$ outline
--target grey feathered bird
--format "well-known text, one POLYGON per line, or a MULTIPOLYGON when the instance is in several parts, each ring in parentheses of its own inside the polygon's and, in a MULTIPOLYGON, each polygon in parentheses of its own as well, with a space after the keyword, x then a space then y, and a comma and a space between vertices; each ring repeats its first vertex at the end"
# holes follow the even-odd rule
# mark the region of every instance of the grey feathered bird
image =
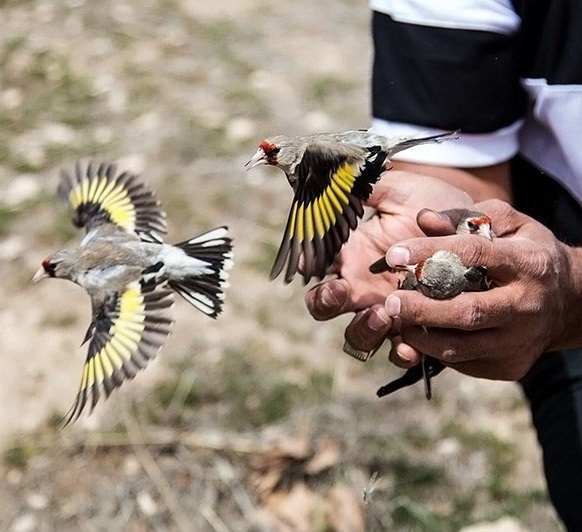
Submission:
MULTIPOLYGON (((487 276, 487 269, 482 266, 466 267, 457 255, 449 251, 439 250, 430 257, 414 265, 409 265, 398 269, 406 272, 406 276, 401 284, 400 289, 415 289, 433 299, 450 299, 464 292, 481 291, 491 288, 492 282, 487 276)), ((404 387, 414 384, 420 380, 424 380, 426 398, 431 400, 432 394, 431 379, 442 372, 447 367, 438 359, 424 354, 420 364, 407 370, 402 376, 382 387, 377 392, 378 397, 384 397, 404 387)), ((491 219, 486 215, 477 211, 469 211, 455 210, 454 213, 458 218, 456 234, 472 234, 485 237, 491 240, 496 236, 491 229, 491 219)), ((379 261, 370 267, 371 271, 377 265, 377 271, 383 271, 382 261, 379 261)))
POLYGON ((33 283, 45 278, 67 279, 83 287, 91 297, 92 318, 83 343, 89 341, 88 352, 77 397, 65 420, 65 425, 77 419, 89 401, 91 412, 104 391, 106 398, 127 379, 132 379, 158 352, 171 330, 172 321, 168 316, 168 310, 173 303, 173 290, 208 317, 216 318, 221 313, 231 260, 231 243, 226 227, 219 227, 175 245, 165 244, 161 235, 166 233, 166 218, 154 193, 134 175, 127 172, 118 173, 115 164, 89 164, 85 169, 78 163, 72 176, 62 171, 58 194, 74 208, 73 224, 86 229, 86 234, 79 246, 57 251, 44 260, 33 278, 33 283))
POLYGON ((300 256, 303 255, 302 271, 305 284, 314 276, 322 279, 364 212, 362 204, 371 194, 373 186, 387 168, 391 157, 401 151, 422 144, 433 143, 455 138, 453 132, 421 138, 387 138, 368 130, 327 133, 293 137, 280 135, 263 140, 254 156, 246 164, 247 169, 263 164, 275 166, 284 171, 294 192, 294 196, 283 237, 270 274, 271 279, 277 278, 287 264, 284 280, 290 283, 298 269, 300 256))

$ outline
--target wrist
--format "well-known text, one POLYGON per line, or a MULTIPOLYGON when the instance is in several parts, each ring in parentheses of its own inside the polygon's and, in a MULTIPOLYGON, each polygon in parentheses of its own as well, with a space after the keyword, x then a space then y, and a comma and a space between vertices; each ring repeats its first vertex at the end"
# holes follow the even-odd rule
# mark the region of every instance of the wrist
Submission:
POLYGON ((582 347, 582 248, 575 248, 559 242, 559 249, 564 258, 564 267, 558 271, 559 279, 559 292, 558 296, 561 302, 561 311, 556 324, 555 331, 549 349, 554 350, 582 347))
POLYGON ((511 191, 511 182, 509 164, 505 162, 485 167, 467 168, 460 168, 441 166, 432 166, 400 161, 393 161, 393 169, 408 171, 432 176, 440 179, 461 189, 470 195, 475 203, 489 199, 500 199, 511 203, 512 198, 511 191))

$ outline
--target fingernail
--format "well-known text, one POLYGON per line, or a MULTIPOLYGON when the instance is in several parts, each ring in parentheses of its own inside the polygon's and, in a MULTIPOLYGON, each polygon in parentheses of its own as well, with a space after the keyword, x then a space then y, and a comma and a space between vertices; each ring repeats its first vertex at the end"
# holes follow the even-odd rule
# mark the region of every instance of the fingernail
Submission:
POLYGON ((405 266, 409 264, 410 258, 410 253, 408 249, 404 247, 398 246, 393 246, 388 250, 386 258, 389 265, 394 267, 401 266, 405 266))
POLYGON ((325 309, 329 309, 334 308, 339 306, 339 302, 334 292, 328 287, 324 286, 321 290, 320 295, 320 300, 321 306, 325 309))
POLYGON ((395 318, 399 316, 401 308, 401 301, 398 297, 393 295, 390 295, 386 298, 384 307, 389 317, 395 318))
POLYGON ((412 354, 410 353, 406 353, 406 351, 397 350, 396 353, 397 357, 403 362, 406 363, 410 363, 412 360, 412 354))
POLYGON ((380 331, 386 328, 388 324, 388 316, 383 316, 384 312, 384 309, 378 309, 377 311, 371 310, 368 315, 366 322, 369 329, 376 332, 380 331))

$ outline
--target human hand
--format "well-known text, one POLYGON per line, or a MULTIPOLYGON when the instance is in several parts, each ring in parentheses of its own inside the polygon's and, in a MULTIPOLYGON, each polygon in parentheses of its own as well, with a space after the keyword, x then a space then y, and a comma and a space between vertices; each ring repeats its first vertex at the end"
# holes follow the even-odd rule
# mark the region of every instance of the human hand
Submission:
POLYGON ((419 210, 427 206, 437 210, 466 206, 473 203, 471 197, 460 189, 435 178, 419 174, 392 170, 385 173, 375 187, 366 205, 376 210, 375 215, 361 223, 343 247, 333 269, 337 278, 320 283, 306 293, 306 304, 315 320, 326 320, 348 312, 358 313, 346 330, 346 337, 355 336, 354 344, 360 349, 368 351, 378 346, 383 340, 393 322, 385 312, 383 303, 387 294, 395 290, 399 276, 389 272, 380 275, 371 274, 368 268, 395 242, 403 239, 424 236, 415 219, 419 210))
MULTIPOLYGON (((465 293, 450 300, 438 301, 432 300, 415 291, 398 291, 388 296, 383 310, 400 324, 400 334, 393 342, 390 358, 397 365, 408 368, 420 363, 423 352, 435 357, 458 371, 477 377, 505 380, 516 380, 522 378, 543 352, 564 346, 565 338, 572 337, 568 329, 576 326, 571 317, 571 302, 576 283, 572 275, 572 249, 557 240, 547 228, 501 201, 489 200, 472 207, 488 214, 493 221, 493 228, 498 238, 493 241, 462 236, 414 239, 401 242, 389 249, 386 258, 391 265, 414 264, 439 249, 446 249, 458 254, 466 265, 484 265, 495 284, 490 291, 465 293)), ((452 232, 452 222, 434 212, 424 211, 418 217, 419 224, 427 234, 452 232)))

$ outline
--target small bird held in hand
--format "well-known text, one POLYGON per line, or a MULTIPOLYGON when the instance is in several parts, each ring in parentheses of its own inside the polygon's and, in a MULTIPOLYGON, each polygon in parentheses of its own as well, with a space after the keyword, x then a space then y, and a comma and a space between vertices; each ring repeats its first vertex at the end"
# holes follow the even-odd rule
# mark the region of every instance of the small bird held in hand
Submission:
MULTIPOLYGON (((487 276, 486 267, 480 266, 466 267, 458 256, 450 251, 441 250, 436 252, 430 257, 414 265, 404 266, 396 270, 407 271, 406 277, 401 284, 400 289, 416 289, 432 299, 450 299, 464 292, 488 290, 493 284, 487 276)), ((409 369, 400 377, 380 388, 377 392, 378 397, 383 397, 423 379, 425 386, 425 396, 430 400, 432 396, 431 379, 442 372, 446 367, 440 360, 428 355, 423 355, 422 362, 418 365, 409 369)), ((492 240, 495 236, 491 228, 491 219, 485 214, 474 211, 461 211, 455 210, 455 214, 460 215, 456 230, 456 234, 475 234, 492 240)), ((371 272, 375 265, 382 266, 381 260, 370 267, 371 272)))
MULTIPOLYGON (((456 226, 456 234, 470 234, 484 237, 492 241, 495 236, 491 228, 491 219, 486 215, 478 211, 472 211, 464 209, 455 209, 442 213, 448 215, 456 226)), ((372 264, 369 268, 370 272, 376 274, 391 271, 397 271, 387 263, 385 257, 383 257, 372 264)))
POLYGON ((362 202, 366 201, 372 192, 372 187, 386 170, 392 156, 401 151, 418 145, 438 142, 456 138, 452 132, 421 138, 390 139, 368 130, 326 133, 294 137, 279 135, 262 141, 257 151, 246 165, 247 169, 263 164, 275 166, 284 171, 293 190, 294 195, 283 238, 270 273, 270 279, 276 278, 287 264, 284 280, 289 283, 299 268, 299 260, 303 255, 302 273, 306 285, 312 277, 323 279, 342 246, 347 241, 350 231, 355 229, 358 221, 364 214, 362 202))
POLYGON ((154 193, 133 174, 118 171, 114 164, 88 164, 85 169, 78 163, 72 176, 62 171, 57 194, 74 208, 73 224, 85 228, 86 234, 78 247, 59 250, 45 259, 33 279, 33 283, 45 278, 67 279, 83 287, 91 297, 92 318, 83 343, 89 342, 88 351, 76 400, 65 418, 64 425, 75 421, 89 402, 91 412, 104 392, 106 398, 126 380, 131 379, 155 357, 170 332, 173 321, 168 316, 168 309, 173 305, 173 290, 208 317, 216 318, 222 309, 232 254, 232 246, 225 227, 218 227, 174 246, 164 243, 161 235, 166 234, 166 217, 154 193))

